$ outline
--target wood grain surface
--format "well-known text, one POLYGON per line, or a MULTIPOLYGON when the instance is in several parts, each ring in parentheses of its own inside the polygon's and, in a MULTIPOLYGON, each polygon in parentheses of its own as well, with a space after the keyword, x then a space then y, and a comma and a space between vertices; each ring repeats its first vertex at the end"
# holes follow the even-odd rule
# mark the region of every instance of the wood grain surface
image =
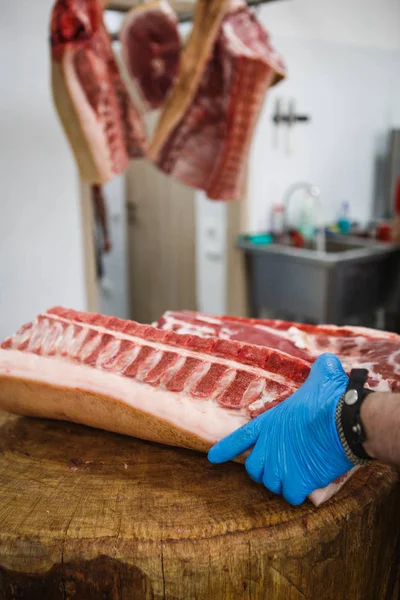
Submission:
POLYGON ((399 570, 400 490, 394 470, 377 464, 361 469, 331 501, 317 510, 309 502, 293 509, 281 499, 250 480, 242 466, 237 464, 212 466, 203 455, 67 423, 17 417, 0 412, 0 599, 59 600, 142 600, 159 599, 174 600, 209 599, 248 600, 349 599, 372 600, 397 599, 399 595, 399 570))

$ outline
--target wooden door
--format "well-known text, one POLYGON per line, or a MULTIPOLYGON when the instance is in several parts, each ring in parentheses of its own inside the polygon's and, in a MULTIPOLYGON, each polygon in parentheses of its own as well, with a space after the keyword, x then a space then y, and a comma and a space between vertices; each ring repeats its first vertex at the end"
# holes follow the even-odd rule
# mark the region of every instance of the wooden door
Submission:
POLYGON ((151 323, 161 316, 164 311, 184 309, 196 310, 195 267, 195 191, 168 177, 146 160, 132 161, 126 176, 126 194, 128 226, 130 294, 131 302, 131 318, 143 323, 151 323))

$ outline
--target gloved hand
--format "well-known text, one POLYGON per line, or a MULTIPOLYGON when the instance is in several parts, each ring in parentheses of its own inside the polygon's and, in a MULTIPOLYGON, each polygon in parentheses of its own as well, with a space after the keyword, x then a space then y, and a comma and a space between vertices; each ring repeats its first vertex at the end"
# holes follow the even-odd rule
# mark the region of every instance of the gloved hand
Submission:
POLYGON ((290 398, 254 419, 213 446, 209 452, 208 457, 211 463, 220 463, 231 460, 253 446, 253 450, 246 460, 245 467, 251 478, 257 482, 262 483, 272 492, 283 495, 288 502, 294 505, 301 504, 311 492, 327 485, 351 469, 353 465, 347 458, 340 442, 335 423, 335 410, 340 399, 346 390, 348 379, 338 358, 327 353, 320 356, 314 364, 307 380, 290 398))

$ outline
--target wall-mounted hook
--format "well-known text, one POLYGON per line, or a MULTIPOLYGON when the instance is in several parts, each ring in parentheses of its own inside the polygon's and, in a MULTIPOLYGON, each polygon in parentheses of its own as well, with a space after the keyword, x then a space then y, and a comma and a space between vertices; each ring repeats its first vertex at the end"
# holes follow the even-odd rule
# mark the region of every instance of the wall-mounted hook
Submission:
POLYGON ((292 116, 288 114, 284 114, 278 115, 275 114, 272 119, 276 125, 278 125, 282 123, 293 124, 299 122, 309 122, 311 121, 311 117, 307 115, 300 115, 296 114, 292 116))
POLYGON ((274 148, 278 150, 279 142, 279 128, 281 113, 281 99, 277 97, 275 104, 275 108, 274 121, 276 126, 274 130, 274 148))
POLYGON ((272 117, 272 119, 276 127, 274 135, 274 147, 278 148, 279 136, 278 127, 282 124, 287 124, 288 126, 286 140, 286 149, 287 153, 291 153, 290 136, 293 126, 297 123, 303 123, 311 121, 311 116, 304 114, 297 114, 296 109, 296 101, 292 98, 290 99, 288 105, 288 112, 284 113, 282 110, 282 102, 280 98, 277 98, 275 105, 275 111, 272 117))

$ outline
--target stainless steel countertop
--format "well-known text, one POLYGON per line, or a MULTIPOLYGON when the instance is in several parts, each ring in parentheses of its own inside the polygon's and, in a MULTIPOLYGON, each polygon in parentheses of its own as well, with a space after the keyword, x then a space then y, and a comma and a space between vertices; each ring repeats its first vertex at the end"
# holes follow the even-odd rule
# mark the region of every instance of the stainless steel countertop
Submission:
POLYGON ((326 236, 327 247, 331 243, 341 246, 346 245, 350 246, 346 249, 335 252, 333 249, 329 251, 321 252, 311 248, 299 248, 281 243, 259 244, 255 244, 245 239, 248 236, 242 236, 238 238, 236 246, 241 249, 249 253, 281 255, 289 257, 294 261, 312 263, 316 265, 322 265, 329 268, 340 262, 341 263, 361 262, 370 260, 372 256, 379 256, 389 255, 396 252, 400 252, 400 248, 392 244, 364 238, 341 236, 326 236))

